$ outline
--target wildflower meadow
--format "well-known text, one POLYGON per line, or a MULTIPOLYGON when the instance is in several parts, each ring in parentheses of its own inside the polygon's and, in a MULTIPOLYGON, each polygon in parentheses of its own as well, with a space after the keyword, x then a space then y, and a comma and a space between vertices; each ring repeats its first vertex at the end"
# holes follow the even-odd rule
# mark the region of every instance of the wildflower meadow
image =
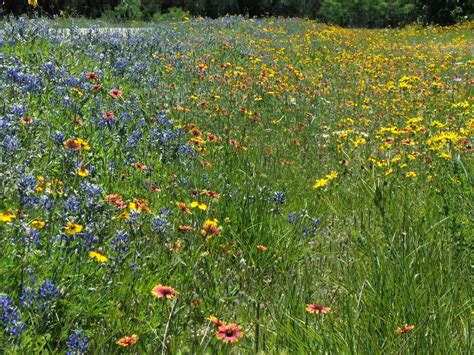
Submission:
POLYGON ((398 353, 469 354, 473 344, 472 266, 473 220, 473 21, 446 27, 409 26, 402 29, 346 29, 308 20, 228 16, 217 19, 193 18, 136 29, 57 27, 52 21, 19 18, 0 22, 0 352, 9 354, 220 353, 275 353, 291 354, 338 353, 383 354, 398 353))

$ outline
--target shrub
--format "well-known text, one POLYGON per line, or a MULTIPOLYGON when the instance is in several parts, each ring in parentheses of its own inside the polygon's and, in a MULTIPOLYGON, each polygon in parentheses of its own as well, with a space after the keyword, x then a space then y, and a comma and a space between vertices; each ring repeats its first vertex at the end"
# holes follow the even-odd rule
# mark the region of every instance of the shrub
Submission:
POLYGON ((120 20, 140 20, 142 17, 141 4, 141 0, 122 0, 118 6, 114 8, 115 17, 120 20))
POLYGON ((176 7, 171 7, 167 12, 163 13, 158 12, 153 15, 153 20, 156 21, 162 21, 177 22, 185 20, 189 18, 189 13, 180 8, 176 7))

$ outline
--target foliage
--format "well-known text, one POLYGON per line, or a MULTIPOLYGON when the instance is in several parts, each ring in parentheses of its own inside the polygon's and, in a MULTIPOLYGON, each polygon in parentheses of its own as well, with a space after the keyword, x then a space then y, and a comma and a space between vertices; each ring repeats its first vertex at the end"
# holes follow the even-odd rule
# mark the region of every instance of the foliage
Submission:
MULTIPOLYGON (((97 2, 90 0, 75 0, 69 1, 61 0, 43 1, 39 0, 38 13, 54 15, 61 13, 71 16, 85 16, 91 18, 103 17, 118 20, 138 20, 151 21, 157 13, 167 13, 170 8, 181 8, 193 15, 205 16, 213 18, 230 14, 252 16, 273 16, 300 17, 318 19, 340 25, 354 27, 389 27, 401 26, 418 21, 427 24, 435 24, 448 25, 471 18, 474 10, 474 2, 467 0, 318 0, 120 0, 109 0, 97 2)), ((4 5, 5 9, 0 16, 10 13, 20 14, 28 11, 32 13, 32 9, 28 9, 26 2, 7 0, 4 5)), ((161 17, 157 15, 155 19, 161 17)))
POLYGON ((118 20, 140 20, 142 17, 142 12, 140 8, 141 4, 141 0, 122 0, 119 5, 114 8, 114 12, 118 20))
POLYGON ((152 18, 156 21, 174 21, 178 22, 181 21, 185 21, 190 18, 188 17, 190 16, 188 12, 182 10, 181 8, 177 7, 172 7, 167 10, 167 12, 161 13, 156 13, 152 18))
POLYGON ((467 0, 418 0, 420 15, 425 23, 448 25, 456 23, 458 19, 464 16, 472 16, 474 12, 474 2, 467 0))
POLYGON ((402 26, 414 22, 417 18, 417 9, 415 4, 409 0, 382 1, 376 0, 326 0, 322 2, 319 14, 322 19, 330 22, 345 26, 354 27, 372 27, 402 26))

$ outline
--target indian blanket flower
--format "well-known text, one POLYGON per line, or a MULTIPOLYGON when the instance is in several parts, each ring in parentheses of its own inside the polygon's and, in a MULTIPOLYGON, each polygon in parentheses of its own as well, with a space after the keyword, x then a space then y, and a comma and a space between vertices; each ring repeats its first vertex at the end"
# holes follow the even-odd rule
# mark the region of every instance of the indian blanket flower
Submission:
POLYGON ((224 322, 220 320, 216 317, 212 315, 207 318, 207 319, 213 323, 217 328, 223 325, 225 325, 225 323, 224 322))
POLYGON ((84 140, 80 138, 75 139, 69 138, 64 142, 64 146, 66 149, 75 150, 89 150, 91 149, 89 144, 84 140))
POLYGON ((178 227, 178 231, 184 233, 191 232, 195 230, 195 228, 191 226, 186 225, 182 225, 178 227))
POLYGON ((138 340, 138 336, 137 335, 133 335, 129 336, 124 336, 115 343, 122 347, 126 347, 132 345, 134 345, 138 340))
POLYGON ((20 122, 25 125, 29 125, 34 121, 30 118, 24 117, 20 117, 20 122))
POLYGON ((306 307, 306 311, 313 314, 325 314, 329 313, 331 309, 330 307, 326 307, 321 304, 308 304, 306 307))
POLYGON ((147 168, 147 167, 144 163, 140 162, 136 162, 135 165, 137 169, 142 170, 146 170, 147 168))
POLYGON ((152 183, 151 185, 150 183, 150 188, 153 192, 157 193, 161 192, 161 189, 159 188, 158 187, 156 184, 152 183))
POLYGON ((93 81, 99 79, 99 75, 96 73, 92 71, 91 71, 86 74, 86 79, 90 81, 93 81))
POLYGON ((129 204, 129 207, 131 211, 135 211, 149 213, 151 212, 151 210, 148 206, 148 201, 145 199, 134 199, 132 203, 131 201, 129 204))
POLYGON ((102 252, 98 251, 90 251, 89 253, 89 257, 94 260, 100 263, 107 263, 108 261, 108 257, 104 256, 102 252))
POLYGON ((218 327, 218 330, 216 334, 217 339, 221 340, 225 343, 233 343, 238 342, 241 337, 243 336, 243 331, 242 333, 241 327, 233 323, 229 323, 231 324, 223 324, 218 327))
POLYGON ((112 121, 115 117, 113 112, 112 111, 108 111, 103 114, 103 118, 107 121, 112 121))
POLYGON ((213 236, 218 235, 221 233, 222 229, 221 227, 218 227, 218 223, 217 219, 211 219, 213 220, 207 219, 203 225, 203 229, 200 230, 200 234, 208 239, 212 237, 213 236))
POLYGON ((187 207, 184 203, 180 202, 176 202, 176 204, 181 211, 187 214, 191 214, 193 212, 191 212, 190 208, 187 207))
POLYGON ((218 228, 218 223, 219 223, 217 219, 215 218, 211 219, 207 219, 204 223, 204 228, 215 227, 213 228, 218 228))
POLYGON ((218 193, 208 190, 203 190, 202 193, 208 196, 209 196, 214 199, 220 199, 220 195, 218 193))
POLYGON ((161 298, 172 299, 176 297, 179 292, 172 288, 173 287, 165 286, 164 286, 160 284, 152 288, 152 295, 157 298, 161 298))
POLYGON ((66 226, 65 229, 66 233, 70 235, 74 235, 81 232, 83 230, 83 226, 80 225, 69 221, 66 226))
POLYGON ((75 150, 79 150, 80 148, 80 144, 73 139, 69 138, 64 143, 65 148, 68 149, 75 150))
POLYGON ((182 246, 181 242, 180 241, 176 241, 178 242, 170 243, 166 244, 167 248, 171 251, 178 252, 181 250, 182 246))
POLYGON ((109 93, 112 97, 116 99, 122 97, 122 92, 119 90, 115 88, 114 88, 110 90, 109 93))
POLYGON ((114 205, 116 207, 120 209, 123 209, 127 207, 127 203, 123 201, 122 196, 118 194, 111 194, 106 196, 106 200, 110 203, 114 205))
POLYGON ((405 324, 403 328, 397 327, 398 328, 394 331, 399 334, 404 334, 409 332, 413 330, 416 327, 413 325, 409 325, 405 324))

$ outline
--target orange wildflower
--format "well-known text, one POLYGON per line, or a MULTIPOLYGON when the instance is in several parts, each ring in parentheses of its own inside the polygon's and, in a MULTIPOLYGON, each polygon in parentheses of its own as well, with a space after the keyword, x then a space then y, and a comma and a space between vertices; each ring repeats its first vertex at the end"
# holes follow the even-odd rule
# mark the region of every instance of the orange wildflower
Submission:
POLYGON ((134 345, 138 340, 138 336, 136 335, 132 335, 130 336, 126 336, 120 339, 116 342, 119 346, 126 347, 132 345, 134 345))

